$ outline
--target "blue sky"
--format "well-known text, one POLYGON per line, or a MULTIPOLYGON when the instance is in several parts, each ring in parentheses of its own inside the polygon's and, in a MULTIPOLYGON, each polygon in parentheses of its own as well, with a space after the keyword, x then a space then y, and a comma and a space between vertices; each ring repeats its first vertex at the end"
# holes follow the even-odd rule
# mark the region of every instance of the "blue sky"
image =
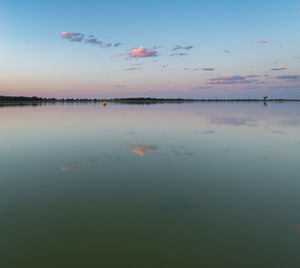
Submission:
POLYGON ((300 98, 300 1, 168 1, 32 1, 0 0, 0 95, 31 95, 65 97, 122 97, 141 96, 164 97, 255 97, 265 95, 272 97, 300 98), (76 36, 82 37, 73 42, 76 36))

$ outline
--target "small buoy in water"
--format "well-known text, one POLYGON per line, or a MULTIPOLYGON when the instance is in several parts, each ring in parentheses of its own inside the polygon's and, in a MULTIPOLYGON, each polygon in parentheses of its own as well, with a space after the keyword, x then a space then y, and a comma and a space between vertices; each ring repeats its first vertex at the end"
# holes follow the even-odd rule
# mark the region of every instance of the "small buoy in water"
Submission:
POLYGON ((103 101, 102 104, 104 106, 108 105, 107 104, 106 101, 103 101))

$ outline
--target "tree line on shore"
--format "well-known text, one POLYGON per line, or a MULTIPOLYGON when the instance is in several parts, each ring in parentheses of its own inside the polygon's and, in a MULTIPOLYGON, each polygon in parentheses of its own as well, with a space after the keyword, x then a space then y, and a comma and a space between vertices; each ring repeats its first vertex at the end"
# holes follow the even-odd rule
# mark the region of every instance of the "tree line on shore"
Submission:
POLYGON ((242 101, 240 102, 259 101, 300 101, 300 100, 290 99, 267 99, 267 96, 260 99, 202 99, 195 99, 173 98, 146 98, 142 97, 134 98, 115 98, 111 99, 85 98, 44 98, 35 96, 31 97, 21 96, 0 96, 0 102, 14 103, 31 102, 41 102, 39 103, 46 102, 103 102, 101 101, 120 103, 145 103, 180 102, 225 102, 242 101))

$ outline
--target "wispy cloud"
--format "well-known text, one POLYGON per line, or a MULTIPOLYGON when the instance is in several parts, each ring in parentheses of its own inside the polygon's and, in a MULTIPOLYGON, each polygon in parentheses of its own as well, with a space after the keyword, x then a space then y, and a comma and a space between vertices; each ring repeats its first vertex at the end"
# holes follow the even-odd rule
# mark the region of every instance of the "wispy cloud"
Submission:
POLYGON ((140 66, 144 64, 142 63, 136 63, 132 65, 136 66, 140 66))
POLYGON ((293 81, 300 80, 300 75, 280 75, 282 76, 277 76, 274 78, 285 80, 291 80, 293 81))
POLYGON ((128 71, 133 71, 142 69, 143 68, 130 67, 123 70, 128 71))
POLYGON ((173 53, 168 56, 185 56, 190 54, 187 53, 173 53))
POLYGON ((99 40, 93 36, 87 39, 85 39, 85 42, 88 44, 94 45, 103 46, 103 42, 99 40))
POLYGON ((271 71, 281 71, 286 70, 288 69, 283 67, 281 68, 272 68, 271 71))
POLYGON ((256 43, 260 45, 263 45, 268 43, 268 41, 264 40, 257 40, 256 43))
POLYGON ((71 41, 72 42, 81 42, 84 38, 84 34, 75 32, 63 32, 59 35, 64 39, 67 39, 71 41))
POLYGON ((248 78, 257 78, 261 76, 259 75, 248 75, 244 77, 248 78))
POLYGON ((202 68, 203 71, 214 71, 216 69, 212 68, 202 68))
POLYGON ((201 86, 197 87, 194 87, 191 89, 196 90, 200 90, 211 89, 211 87, 209 86, 201 86))
POLYGON ((118 47, 122 45, 120 42, 114 43, 116 44, 110 43, 105 44, 103 41, 102 41, 97 38, 93 35, 88 35, 86 39, 85 36, 85 34, 81 33, 73 32, 62 32, 60 35, 62 39, 66 39, 72 42, 84 42, 87 44, 98 46, 103 48, 112 47, 118 47))
POLYGON ((116 43, 115 44, 114 42, 113 47, 117 47, 122 46, 122 43, 118 42, 116 43))
POLYGON ((250 78, 258 77, 255 75, 250 75, 246 76, 228 76, 212 78, 206 81, 206 84, 249 84, 255 82, 257 82, 257 80, 252 80, 248 79, 250 78))
POLYGON ((188 46, 183 48, 186 50, 189 50, 195 48, 192 46, 188 46))
POLYGON ((127 88, 127 86, 126 85, 122 85, 118 84, 120 85, 113 85, 117 88, 127 88))
POLYGON ((225 53, 227 54, 231 52, 228 50, 224 50, 224 54, 225 53))
POLYGON ((184 46, 176 45, 172 50, 172 51, 183 50, 190 50, 194 48, 194 46, 189 45, 191 46, 184 46))

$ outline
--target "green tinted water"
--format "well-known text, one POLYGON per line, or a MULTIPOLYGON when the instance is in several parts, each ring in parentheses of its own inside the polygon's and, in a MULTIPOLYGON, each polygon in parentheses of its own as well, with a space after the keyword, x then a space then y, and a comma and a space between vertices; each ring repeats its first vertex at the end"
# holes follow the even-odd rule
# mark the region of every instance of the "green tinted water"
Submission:
POLYGON ((0 107, 0 267, 52 267, 214 267, 246 267, 295 268, 300 266, 300 103, 271 104, 265 107, 260 103, 196 103, 188 104, 130 105, 109 105, 105 108, 95 104, 67 105, 48 105, 36 107, 0 107))

